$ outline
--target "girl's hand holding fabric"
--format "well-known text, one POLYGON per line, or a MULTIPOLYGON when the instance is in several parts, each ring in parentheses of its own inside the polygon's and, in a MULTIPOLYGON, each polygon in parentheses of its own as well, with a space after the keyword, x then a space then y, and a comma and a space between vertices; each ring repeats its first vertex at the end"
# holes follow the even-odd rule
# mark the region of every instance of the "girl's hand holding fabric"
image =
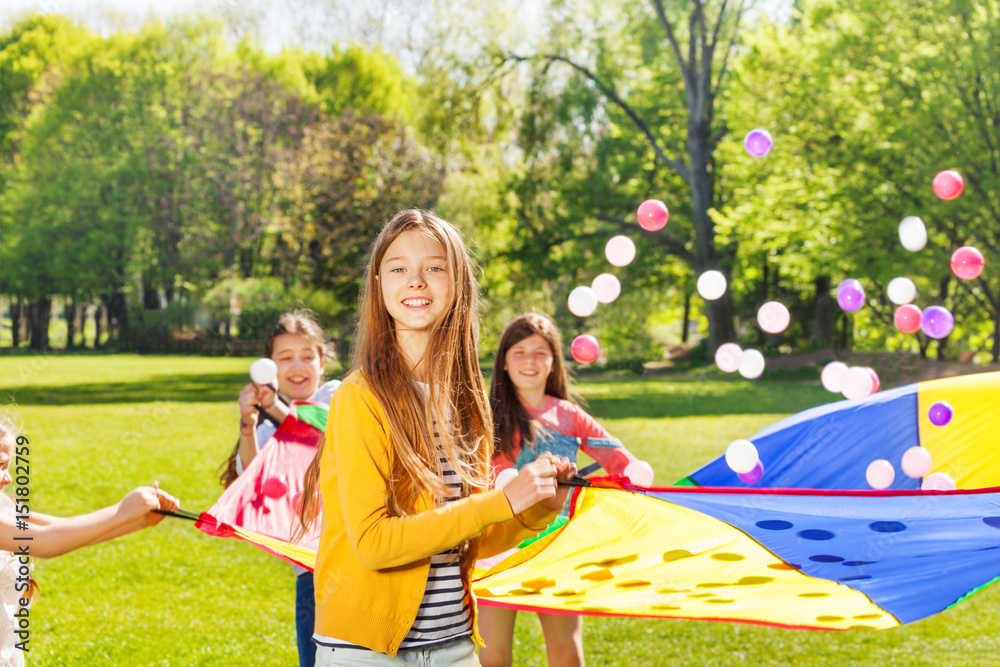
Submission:
POLYGON ((545 452, 534 461, 522 467, 514 479, 502 488, 514 514, 519 514, 539 503, 543 503, 543 507, 557 511, 565 501, 567 490, 558 488, 557 479, 571 479, 576 473, 576 466, 564 457, 557 457, 545 452))
POLYGON ((151 510, 160 509, 172 511, 179 507, 179 503, 176 498, 158 488, 148 487, 140 487, 128 493, 119 504, 117 513, 125 524, 137 523, 146 526, 154 525, 163 519, 165 515, 155 514, 151 510))

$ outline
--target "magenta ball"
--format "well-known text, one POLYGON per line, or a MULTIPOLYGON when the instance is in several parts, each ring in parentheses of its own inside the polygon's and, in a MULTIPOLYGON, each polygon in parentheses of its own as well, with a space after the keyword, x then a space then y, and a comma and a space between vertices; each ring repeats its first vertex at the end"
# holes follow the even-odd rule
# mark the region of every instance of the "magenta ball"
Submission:
POLYGON ((953 407, 947 402, 943 401, 939 401, 932 404, 928 411, 928 417, 931 423, 937 426, 942 426, 946 425, 952 420, 953 414, 953 407))
POLYGON ((583 334, 575 338, 571 344, 571 353, 573 358, 579 363, 590 364, 597 360, 600 353, 600 346, 598 340, 593 336, 589 334, 583 334))
POLYGON ((662 201, 651 199, 642 203, 639 207, 637 213, 638 224, 644 229, 648 231, 657 231, 662 228, 667 224, 669 217, 669 211, 666 205, 662 201))
POLYGON ((982 272, 985 266, 985 261, 983 255, 977 248, 969 246, 962 246, 954 251, 950 261, 951 268, 956 276, 963 280, 971 280, 979 276, 982 272))
POLYGON ((911 334, 920 330, 922 323, 922 312, 919 307, 912 304, 905 304, 897 307, 894 316, 894 324, 899 331, 906 334, 911 334))
POLYGON ((750 472, 744 473, 738 473, 739 479, 746 484, 753 484, 760 480, 762 477, 764 470, 762 463, 758 460, 754 468, 750 472))
POLYGON ((286 494, 288 489, 286 484, 280 478, 272 477, 265 480, 262 486, 262 493, 266 496, 272 498, 277 498, 286 494))
POLYGON ((837 302, 844 311, 853 313, 861 309, 865 304, 865 291, 860 281, 853 279, 846 279, 838 285, 836 292, 837 302))
POLYGON ((949 335, 954 327, 954 316, 946 309, 939 306, 930 306, 923 311, 921 329, 924 334, 932 338, 939 339, 943 338, 949 335))
POLYGON ((770 133, 764 129, 754 129, 747 133, 744 142, 744 147, 746 151, 750 156, 759 158, 767 155, 773 147, 773 139, 770 133))
POLYGON ((952 170, 946 170, 937 174, 933 180, 932 186, 935 193, 938 197, 944 200, 951 200, 956 198, 961 195, 964 189, 964 180, 959 172, 952 170))

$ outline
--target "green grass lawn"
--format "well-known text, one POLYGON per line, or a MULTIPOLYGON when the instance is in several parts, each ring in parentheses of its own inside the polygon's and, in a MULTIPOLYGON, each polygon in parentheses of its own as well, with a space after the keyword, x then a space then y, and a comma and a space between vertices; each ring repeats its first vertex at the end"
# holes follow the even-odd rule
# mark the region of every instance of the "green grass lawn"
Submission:
MULTIPOLYGON (((167 519, 159 527, 35 565, 43 596, 32 609, 29 665, 296 665, 293 616, 294 584, 290 566, 243 542, 204 536, 183 520, 167 519)), ((215 470, 234 441, 238 417, 236 395, 246 381, 250 359, 79 355, 0 357, 0 399, 15 401, 31 444, 31 508, 53 514, 79 513, 115 502, 130 488, 157 480, 191 510, 206 510, 220 493, 215 470)), ((944 614, 895 630, 876 632, 801 632, 732 624, 643 619, 588 618, 585 622, 585 645, 590 665, 857 665, 992 665, 1000 661, 1000 642, 991 630, 1000 623, 1000 595, 995 586, 944 614)), ((653 464, 659 484, 669 484, 721 453, 733 438, 746 437, 783 416, 831 400, 817 383, 647 379, 587 380, 580 384, 591 412, 635 453, 653 464)), ((544 650, 536 615, 519 614, 514 661, 519 665, 545 665, 544 650)))

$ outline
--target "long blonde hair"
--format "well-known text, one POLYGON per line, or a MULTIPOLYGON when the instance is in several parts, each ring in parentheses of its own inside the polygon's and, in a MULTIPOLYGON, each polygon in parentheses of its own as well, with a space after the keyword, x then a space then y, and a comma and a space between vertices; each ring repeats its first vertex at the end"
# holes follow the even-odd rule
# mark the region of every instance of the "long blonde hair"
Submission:
MULTIPOLYGON (((373 244, 366 270, 366 281, 362 288, 352 370, 360 371, 381 406, 389 425, 392 459, 385 502, 391 516, 403 516, 415 512, 419 498, 429 494, 436 498, 446 497, 448 489, 440 471, 437 436, 442 454, 450 461, 462 484, 462 497, 489 487, 493 439, 492 418, 478 359, 479 295, 472 262, 458 229, 429 211, 411 209, 398 212, 388 220, 373 244), (445 248, 448 270, 454 282, 453 302, 435 325, 423 361, 429 391, 421 389, 397 339, 395 325, 385 305, 379 283, 379 268, 389 246, 406 231, 424 233, 445 248)), ((300 517, 304 525, 310 524, 317 514, 319 465, 325 443, 321 444, 306 476, 300 517)))

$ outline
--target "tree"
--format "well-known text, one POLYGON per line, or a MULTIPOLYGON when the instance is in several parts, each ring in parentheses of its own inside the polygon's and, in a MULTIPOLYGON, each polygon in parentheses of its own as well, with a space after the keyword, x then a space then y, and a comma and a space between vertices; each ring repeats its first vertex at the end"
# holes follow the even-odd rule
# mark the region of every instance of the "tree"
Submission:
MULTIPOLYGON (((556 25, 552 47, 533 56, 507 54, 505 61, 537 62, 534 98, 546 105, 562 94, 547 94, 541 80, 547 78, 565 92, 573 90, 570 83, 556 78, 557 67, 570 68, 587 86, 580 96, 564 108, 564 120, 583 128, 580 134, 602 145, 599 151, 607 151, 609 141, 627 135, 637 151, 642 145, 641 165, 627 165, 628 179, 617 178, 617 196, 589 200, 594 209, 590 217, 608 223, 600 228, 606 231, 626 228, 627 213, 645 198, 666 190, 676 177, 688 191, 689 236, 670 231, 646 237, 689 265, 695 274, 717 267, 729 275, 736 250, 735 245, 720 245, 716 236, 716 224, 711 213, 719 204, 717 149, 727 130, 717 108, 723 96, 746 7, 743 3, 692 1, 669 4, 654 0, 645 10, 625 3, 611 10, 602 7, 585 30, 574 24, 579 14, 570 4, 557 4, 567 18, 556 25), (591 30, 598 36, 592 40, 582 36, 591 30), (683 105, 678 105, 671 99, 676 92, 683 105)), ((710 349, 735 338, 732 296, 728 293, 722 298, 707 304, 710 349)), ((545 112, 533 105, 523 132, 527 152, 537 155, 534 126, 545 112)), ((617 173, 593 169, 591 177, 616 179, 617 173)))

